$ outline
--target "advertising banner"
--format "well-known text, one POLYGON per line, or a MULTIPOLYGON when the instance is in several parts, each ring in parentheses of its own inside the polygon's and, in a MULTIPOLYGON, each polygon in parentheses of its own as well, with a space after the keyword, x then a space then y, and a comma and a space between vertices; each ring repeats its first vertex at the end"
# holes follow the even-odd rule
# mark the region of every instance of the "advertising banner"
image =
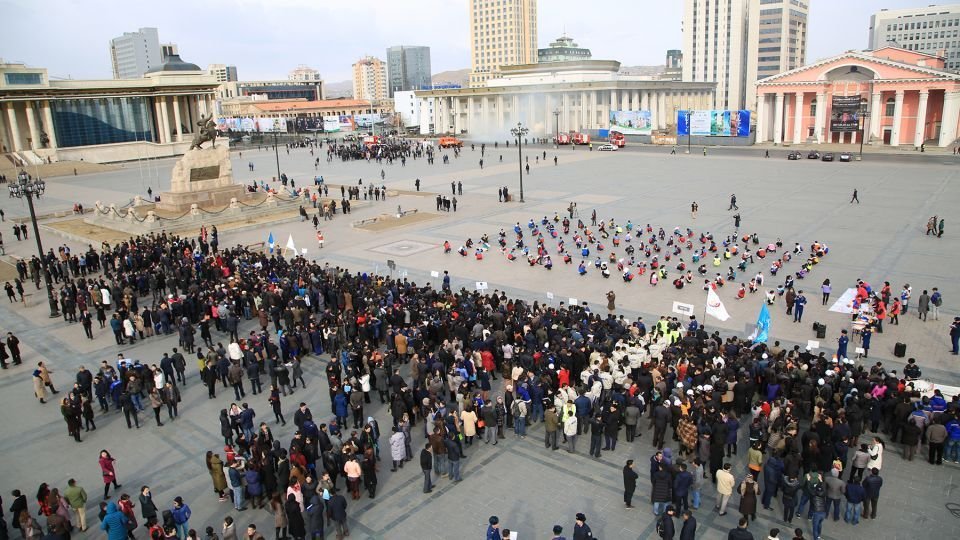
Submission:
POLYGON ((610 130, 618 131, 624 134, 638 134, 647 135, 651 134, 652 128, 651 114, 650 110, 632 111, 617 110, 615 111, 610 111, 610 130))
POLYGON ((380 123, 382 120, 380 114, 360 114, 353 117, 357 127, 362 128, 368 128, 372 127, 376 123, 380 123))
POLYGON ((241 118, 240 121, 240 130, 250 132, 255 131, 254 126, 254 118, 241 118))
POLYGON ((352 115, 339 115, 338 120, 340 129, 345 130, 354 130, 356 126, 353 119, 352 115))
POLYGON ((336 132, 340 131, 339 116, 324 116, 323 119, 323 128, 324 132, 336 132))
POLYGON ((318 117, 297 117, 295 120, 296 131, 318 131, 323 129, 323 119, 318 117))
POLYGON ((750 122, 750 112, 746 110, 678 110, 677 115, 677 133, 681 136, 691 135, 700 136, 714 136, 745 137, 749 136, 750 122))
POLYGON ((838 96, 834 95, 832 98, 832 106, 830 124, 830 130, 836 132, 855 132, 859 130, 859 113, 861 98, 859 95, 851 96, 838 96))

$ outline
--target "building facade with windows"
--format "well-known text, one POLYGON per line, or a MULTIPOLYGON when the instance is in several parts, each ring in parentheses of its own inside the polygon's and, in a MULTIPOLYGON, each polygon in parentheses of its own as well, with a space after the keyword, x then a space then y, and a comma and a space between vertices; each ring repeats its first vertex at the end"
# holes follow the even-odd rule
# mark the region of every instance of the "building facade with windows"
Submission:
POLYGON ((746 76, 747 80, 745 108, 756 111, 756 81, 805 65, 806 61, 807 35, 807 22, 809 11, 809 0, 753 0, 750 5, 750 12, 748 17, 747 70, 746 76))
POLYGON ((288 73, 288 80, 293 81, 321 81, 321 75, 319 71, 303 64, 302 63, 288 73))
POLYGON ((423 46, 395 46, 387 48, 388 97, 394 97, 397 91, 409 91, 431 86, 432 81, 430 48, 423 46))
POLYGON ((50 80, 46 69, 29 67, 23 64, 0 64, 0 143, 4 153, 14 153, 25 164, 48 158, 52 160, 84 158, 89 161, 119 161, 138 158, 147 144, 157 150, 150 155, 170 155, 183 152, 197 129, 196 123, 200 116, 214 112, 214 94, 217 84, 215 79, 197 66, 183 61, 175 54, 165 64, 147 72, 141 79, 97 80, 50 80))
POLYGON ((142 78, 147 71, 160 66, 163 62, 163 56, 160 46, 157 28, 145 27, 133 32, 124 32, 121 36, 111 39, 110 44, 111 65, 114 79, 133 79, 142 78))
POLYGON ((741 109, 745 106, 749 0, 684 0, 682 49, 683 53, 682 81, 708 81, 717 83, 714 103, 708 108, 725 109, 741 109))
POLYGON ((325 99, 325 95, 323 81, 265 80, 259 81, 231 81, 221 84, 217 91, 217 98, 222 99, 231 99, 248 96, 262 96, 263 99, 276 100, 302 99, 310 101, 316 101, 325 99))
POLYGON ((882 10, 872 15, 870 21, 868 47, 874 50, 889 46, 941 56, 945 58, 947 70, 960 71, 960 3, 951 5, 931 5, 926 7, 894 10, 882 10))
POLYGON ((473 87, 482 86, 485 81, 499 76, 501 66, 533 64, 537 62, 538 55, 537 44, 537 0, 468 0, 469 12, 471 56, 471 71, 468 84, 473 87))
POLYGON ((503 66, 501 78, 488 80, 483 87, 422 91, 415 93, 420 102, 420 133, 466 133, 489 140, 504 140, 509 137, 509 129, 521 121, 530 131, 529 137, 551 137, 557 132, 600 130, 610 128, 610 111, 651 111, 651 128, 655 131, 669 131, 675 128, 677 110, 710 108, 716 84, 711 82, 684 82, 657 80, 646 77, 619 74, 620 63, 612 60, 585 60, 585 61, 503 66))
POLYGON ((218 82, 230 82, 238 80, 237 66, 221 64, 209 64, 207 70, 208 74, 215 77, 218 82))
POLYGON ((359 100, 383 100, 387 98, 387 64, 378 58, 368 56, 359 60, 352 65, 353 71, 353 98, 359 100))
POLYGON ((946 59, 921 52, 887 46, 875 51, 851 51, 756 82, 758 99, 757 142, 790 143, 860 143, 918 148, 922 145, 948 147, 956 142, 960 120, 960 75, 945 69, 946 59))

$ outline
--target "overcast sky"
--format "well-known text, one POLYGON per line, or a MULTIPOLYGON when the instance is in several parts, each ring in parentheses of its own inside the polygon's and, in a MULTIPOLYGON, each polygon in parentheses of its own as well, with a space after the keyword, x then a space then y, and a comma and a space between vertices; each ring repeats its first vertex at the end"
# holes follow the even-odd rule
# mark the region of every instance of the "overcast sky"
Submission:
MULTIPOLYGON (((161 2, 134 0, 0 0, 0 14, 6 22, 0 36, 0 59, 48 68, 51 76, 79 78, 110 78, 109 39, 141 27, 158 27, 161 42, 177 42, 182 58, 204 67, 212 62, 237 65, 241 80, 285 78, 288 71, 300 63, 319 69, 329 83, 351 78, 350 64, 365 53, 385 58, 385 47, 399 45, 430 45, 433 72, 470 67, 467 0, 168 0, 161 2)), ((539 44, 542 48, 565 31, 597 58, 618 60, 625 65, 662 65, 666 49, 681 48, 682 0, 539 0, 539 44)), ((950 3, 927 0, 806 0, 812 5, 809 26, 808 61, 867 46, 869 16, 881 8, 891 9, 950 3)))

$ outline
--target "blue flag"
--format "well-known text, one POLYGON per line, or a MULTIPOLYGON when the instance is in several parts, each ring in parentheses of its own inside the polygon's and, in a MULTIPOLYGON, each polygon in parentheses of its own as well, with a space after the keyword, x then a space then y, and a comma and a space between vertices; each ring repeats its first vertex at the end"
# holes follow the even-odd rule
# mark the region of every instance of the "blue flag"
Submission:
POLYGON ((768 309, 767 304, 763 303, 757 319, 756 328, 754 332, 750 337, 753 342, 760 343, 766 343, 768 339, 770 322, 770 315, 768 309))
POLYGON ((271 230, 269 234, 267 241, 269 249, 269 253, 273 254, 274 252, 274 238, 271 230))

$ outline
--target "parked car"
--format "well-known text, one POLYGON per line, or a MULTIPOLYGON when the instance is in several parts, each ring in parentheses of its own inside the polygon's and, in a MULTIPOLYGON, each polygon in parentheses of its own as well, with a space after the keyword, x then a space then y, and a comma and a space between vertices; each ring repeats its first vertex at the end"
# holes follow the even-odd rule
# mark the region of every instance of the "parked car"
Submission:
POLYGON ((834 154, 832 153, 824 153, 822 156, 822 161, 826 162, 830 162, 834 161, 834 154))
POLYGON ((849 162, 853 159, 851 153, 848 152, 844 152, 839 154, 839 161, 844 162, 849 162))
POLYGON ((600 146, 599 146, 598 150, 601 151, 617 151, 618 147, 613 144, 609 143, 607 143, 600 146))
POLYGON ((816 160, 821 158, 821 154, 817 151, 813 150, 808 153, 807 158, 816 160))
POLYGON ((790 151, 787 156, 788 160, 797 160, 801 159, 801 153, 798 151, 790 151))

